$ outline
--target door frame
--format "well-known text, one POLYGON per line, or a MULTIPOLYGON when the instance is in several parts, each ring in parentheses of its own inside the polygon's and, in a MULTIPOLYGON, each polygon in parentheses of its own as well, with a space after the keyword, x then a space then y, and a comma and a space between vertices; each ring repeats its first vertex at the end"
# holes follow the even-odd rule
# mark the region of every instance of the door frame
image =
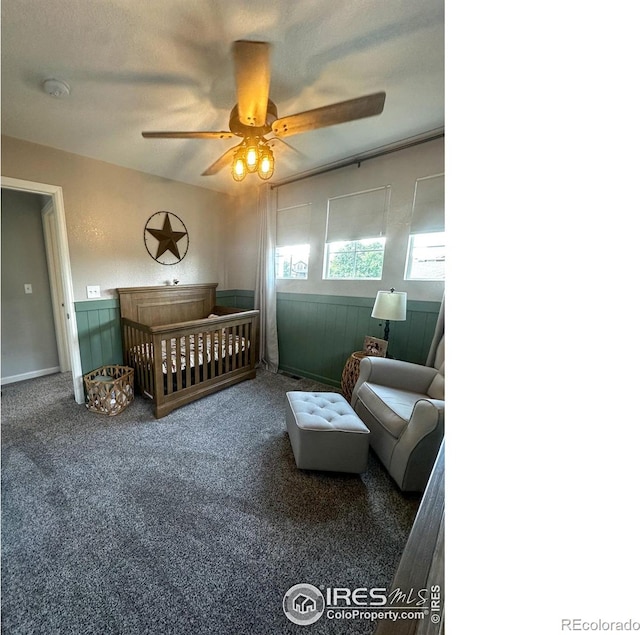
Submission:
POLYGON ((15 190, 51 196, 53 220, 49 228, 49 240, 58 265, 56 274, 62 294, 60 305, 55 307, 53 311, 59 311, 61 316, 60 322, 65 325, 66 344, 71 367, 75 400, 79 405, 85 402, 77 323, 74 307, 73 287, 63 198, 62 187, 58 186, 2 176, 0 187, 15 190))

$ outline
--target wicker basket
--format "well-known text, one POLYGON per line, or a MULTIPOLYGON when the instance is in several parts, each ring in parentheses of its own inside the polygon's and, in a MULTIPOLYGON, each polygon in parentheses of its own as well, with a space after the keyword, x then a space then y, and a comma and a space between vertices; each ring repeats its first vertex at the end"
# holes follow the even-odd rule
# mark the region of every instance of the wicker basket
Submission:
POLYGON ((351 401, 352 393, 359 376, 360 361, 365 357, 369 355, 364 351, 358 351, 351 354, 347 360, 344 367, 341 379, 341 389, 344 396, 349 403, 351 401))
POLYGON ((109 365, 99 368, 85 375, 84 380, 87 397, 86 407, 94 412, 111 416, 119 414, 133 401, 133 369, 125 366, 109 365))

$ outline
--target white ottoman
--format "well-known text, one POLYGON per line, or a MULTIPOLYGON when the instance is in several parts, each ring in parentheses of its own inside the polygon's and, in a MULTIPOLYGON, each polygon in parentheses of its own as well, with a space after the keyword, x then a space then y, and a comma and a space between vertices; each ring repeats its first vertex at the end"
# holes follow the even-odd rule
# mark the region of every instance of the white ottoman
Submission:
POLYGON ((369 430, 341 394, 328 392, 315 392, 291 391, 286 393, 286 424, 296 464, 299 469, 361 473, 367 470, 369 442, 369 430))

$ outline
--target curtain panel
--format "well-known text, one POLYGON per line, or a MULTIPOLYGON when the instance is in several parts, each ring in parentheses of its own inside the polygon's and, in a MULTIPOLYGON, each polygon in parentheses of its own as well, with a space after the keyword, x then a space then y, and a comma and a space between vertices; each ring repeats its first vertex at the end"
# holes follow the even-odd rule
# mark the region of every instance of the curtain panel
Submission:
POLYGON ((425 365, 428 367, 434 367, 437 349, 444 335, 445 325, 445 299, 443 295, 438 317, 432 341, 425 365))
POLYGON ((270 372, 277 373, 279 364, 276 310, 276 286, 275 263, 276 227, 277 193, 268 183, 260 185, 258 199, 259 232, 258 243, 258 252, 254 308, 260 309, 260 365, 270 372))

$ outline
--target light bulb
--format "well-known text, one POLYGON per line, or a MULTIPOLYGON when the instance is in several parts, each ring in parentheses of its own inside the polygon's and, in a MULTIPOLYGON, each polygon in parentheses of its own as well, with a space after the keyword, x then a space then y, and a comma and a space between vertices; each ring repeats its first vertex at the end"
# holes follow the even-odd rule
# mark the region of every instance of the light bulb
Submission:
POLYGON ((258 148, 254 145, 248 145, 246 152, 246 167, 248 172, 255 172, 258 167, 258 148))

